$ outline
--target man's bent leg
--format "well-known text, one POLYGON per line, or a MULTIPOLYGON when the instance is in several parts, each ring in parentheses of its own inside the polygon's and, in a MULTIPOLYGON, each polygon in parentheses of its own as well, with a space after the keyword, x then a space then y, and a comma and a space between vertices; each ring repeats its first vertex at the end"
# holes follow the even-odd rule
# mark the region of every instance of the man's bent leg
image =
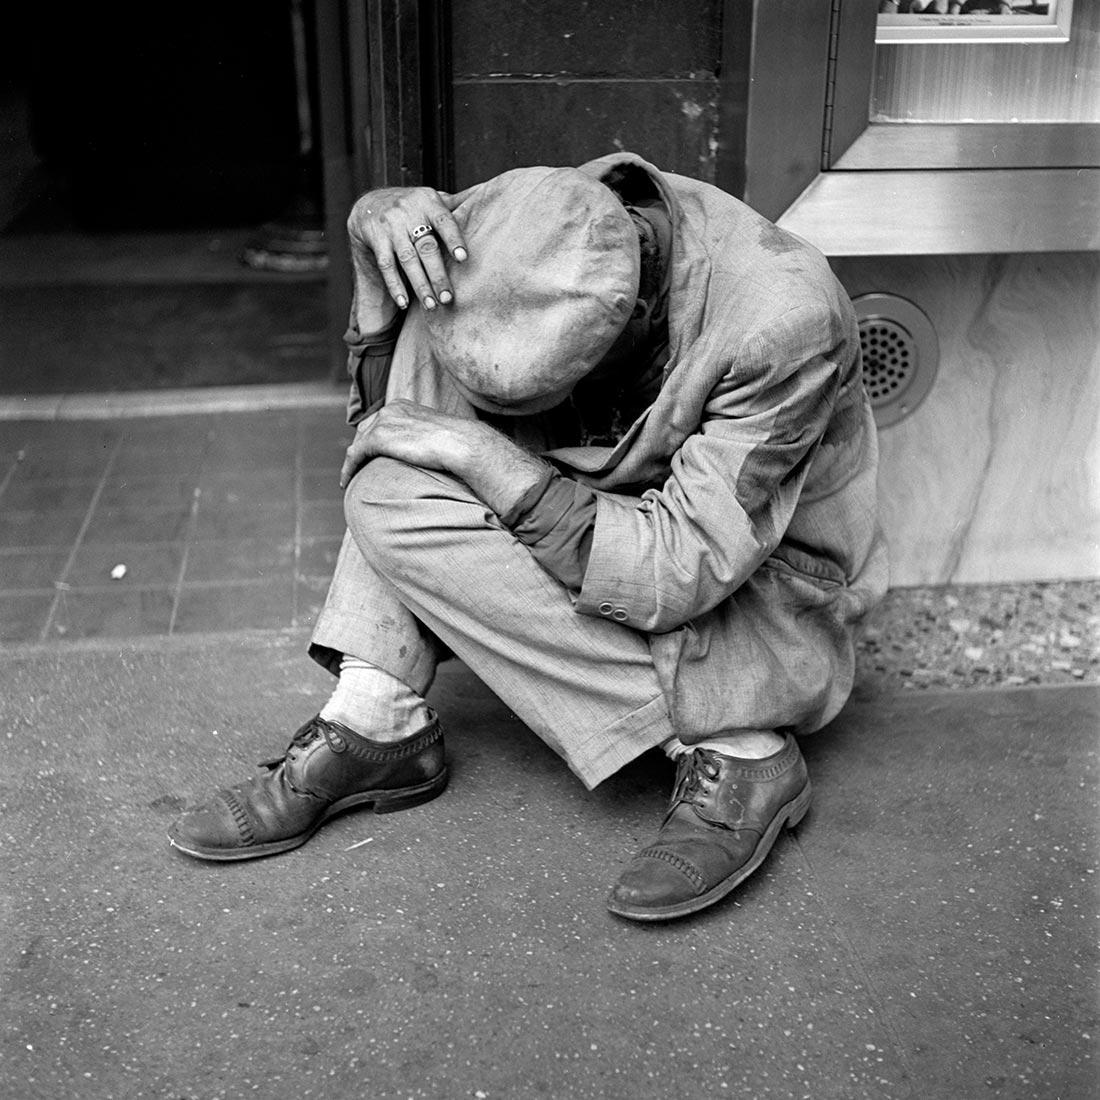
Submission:
MULTIPOLYGON (((394 598, 460 657, 532 730, 558 752, 590 788, 643 752, 667 740, 673 732, 645 635, 618 624, 576 613, 568 591, 539 566, 527 550, 462 483, 449 476, 382 458, 373 460, 353 479, 346 496, 347 523, 371 570, 389 584, 394 598)), ((341 643, 366 660, 395 672, 389 640, 371 625, 362 638, 344 637, 341 643)))
MULTIPOLYGON (((556 749, 589 787, 646 748, 674 740, 644 635, 604 620, 578 615, 565 589, 541 569, 527 551, 466 488, 453 479, 386 460, 375 460, 351 485, 345 502, 349 527, 379 575, 389 579, 402 602, 461 656, 531 728, 556 749)), ((691 914, 720 900, 761 866, 782 828, 797 825, 809 806, 811 790, 805 764, 793 737, 780 738, 768 731, 745 731, 745 735, 687 749, 679 758, 671 802, 655 842, 642 849, 624 870, 607 901, 612 913, 637 921, 666 920, 691 914), (737 759, 737 749, 762 759, 737 759)))
POLYGON ((433 676, 437 657, 431 642, 385 584, 362 561, 353 541, 345 542, 335 581, 348 587, 338 595, 336 612, 327 607, 318 625, 313 652, 320 662, 337 673, 345 652, 355 653, 354 639, 369 639, 379 670, 374 683, 392 681, 391 697, 372 700, 382 725, 377 732, 352 727, 331 711, 333 700, 295 734, 283 756, 269 761, 262 772, 246 781, 218 791, 209 801, 182 815, 168 831, 172 844, 189 855, 210 860, 241 860, 285 852, 304 844, 325 822, 346 809, 372 807, 377 814, 417 805, 442 793, 448 778, 441 727, 427 705, 417 706, 433 676), (417 728, 398 729, 401 714, 424 718, 417 728))
POLYGON ((341 659, 346 653, 365 660, 400 680, 420 696, 425 695, 433 679, 438 658, 437 647, 414 617, 398 599, 392 587, 364 559, 350 532, 346 531, 326 600, 312 634, 310 655, 335 675, 339 674, 341 659))

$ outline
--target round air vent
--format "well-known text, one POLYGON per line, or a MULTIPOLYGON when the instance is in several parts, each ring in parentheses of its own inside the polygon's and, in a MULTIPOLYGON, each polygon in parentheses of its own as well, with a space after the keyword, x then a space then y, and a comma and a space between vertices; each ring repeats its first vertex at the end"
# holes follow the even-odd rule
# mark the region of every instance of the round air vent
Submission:
POLYGON ((884 427, 894 424, 912 413, 931 389, 938 368, 939 350, 935 331, 929 318, 913 303, 898 296, 882 293, 872 293, 855 298, 853 302, 858 320, 863 364, 863 382, 870 399, 877 426, 884 427))

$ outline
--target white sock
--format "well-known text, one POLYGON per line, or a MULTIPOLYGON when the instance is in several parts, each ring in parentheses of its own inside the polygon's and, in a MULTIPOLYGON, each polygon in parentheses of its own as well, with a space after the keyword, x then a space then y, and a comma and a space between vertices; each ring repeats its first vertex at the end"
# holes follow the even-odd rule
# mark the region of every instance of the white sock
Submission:
POLYGON ((332 695, 319 712, 321 718, 342 724, 358 734, 376 741, 390 742, 400 740, 416 732, 431 721, 432 713, 423 698, 394 676, 354 656, 344 655, 341 661, 338 683, 332 695))
POLYGON ((692 744, 684 744, 675 736, 662 743, 662 748, 669 757, 674 759, 697 748, 705 748, 729 757, 741 759, 763 759, 776 753, 783 747, 784 738, 776 732, 768 730, 740 731, 731 734, 715 736, 704 741, 692 744))

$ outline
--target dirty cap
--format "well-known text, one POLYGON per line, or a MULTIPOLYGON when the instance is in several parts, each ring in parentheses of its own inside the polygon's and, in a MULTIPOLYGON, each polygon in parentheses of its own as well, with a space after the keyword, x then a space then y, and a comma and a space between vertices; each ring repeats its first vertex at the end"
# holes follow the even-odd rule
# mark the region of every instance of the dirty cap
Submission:
POLYGON ((602 359, 630 319, 638 293, 640 260, 638 238, 632 219, 615 194, 603 184, 573 168, 534 167, 512 170, 472 189, 454 213, 468 246, 469 260, 452 266, 449 272, 455 295, 455 305, 424 314, 432 352, 470 402, 489 411, 523 413, 546 409, 564 399, 576 383, 602 359))

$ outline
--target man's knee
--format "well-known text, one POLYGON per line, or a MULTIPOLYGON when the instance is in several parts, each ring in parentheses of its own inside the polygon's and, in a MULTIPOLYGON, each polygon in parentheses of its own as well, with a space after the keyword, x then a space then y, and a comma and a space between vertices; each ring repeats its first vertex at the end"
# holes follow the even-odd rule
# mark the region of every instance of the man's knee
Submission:
POLYGON ((372 458, 353 478, 345 491, 344 506, 347 525, 365 557, 374 562, 408 545, 408 538, 430 523, 429 516, 437 510, 417 507, 418 503, 456 498, 466 493, 461 483, 445 474, 425 469, 388 457, 372 458))

